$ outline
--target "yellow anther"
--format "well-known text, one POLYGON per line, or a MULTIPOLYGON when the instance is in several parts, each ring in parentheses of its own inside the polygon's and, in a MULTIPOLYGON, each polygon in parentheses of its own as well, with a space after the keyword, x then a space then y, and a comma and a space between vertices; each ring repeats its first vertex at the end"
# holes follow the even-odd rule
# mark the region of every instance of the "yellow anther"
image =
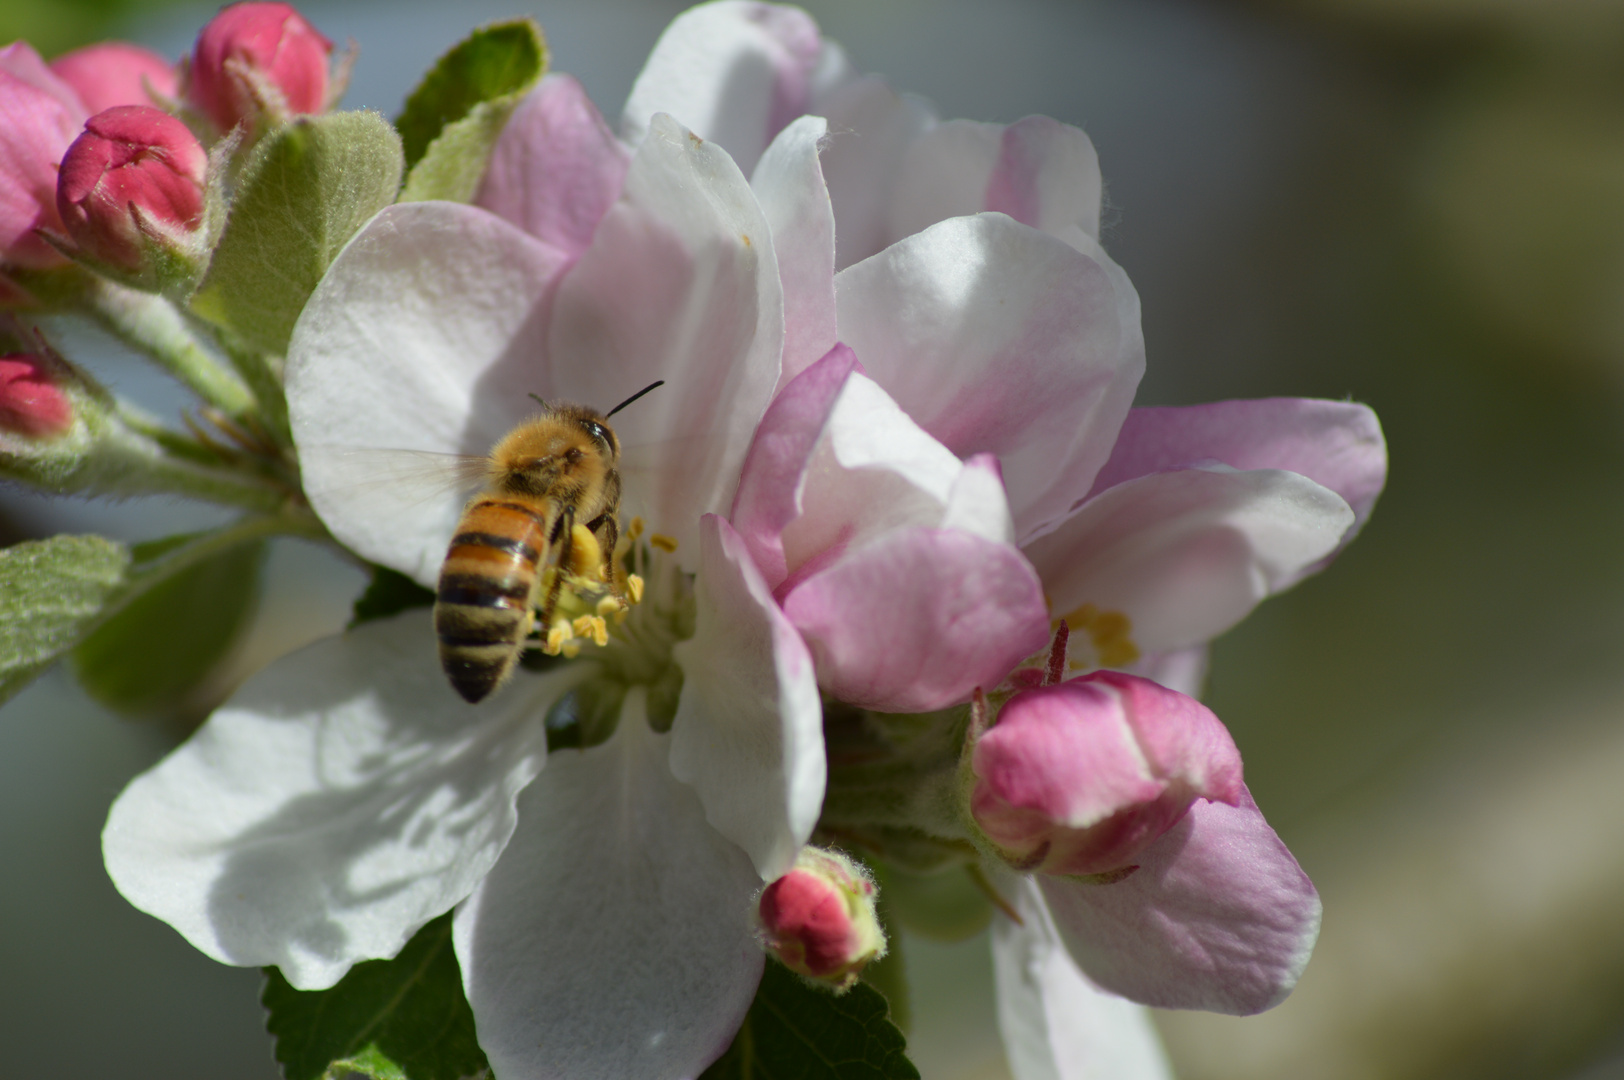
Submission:
POLYGON ((591 636, 595 616, 584 615, 573 619, 571 626, 574 636, 585 637, 591 636))
POLYGON ((608 644, 608 627, 604 618, 597 616, 592 616, 588 635, 596 646, 602 647, 608 644))
POLYGON ((1123 668, 1140 658, 1141 651, 1131 638, 1132 622, 1124 613, 1116 611, 1102 611, 1092 604, 1086 604, 1065 617, 1069 625, 1088 634, 1098 658, 1099 667, 1123 668))
POLYGON ((634 541, 641 536, 645 528, 645 524, 643 520, 640 516, 634 516, 629 523, 626 529, 625 535, 628 540, 634 541))
POLYGON ((570 559, 567 572, 578 576, 603 581, 603 552, 597 537, 583 525, 575 524, 571 531, 570 559))
POLYGON ((626 593, 630 603, 635 604, 641 603, 644 593, 644 579, 639 575, 629 573, 626 584, 626 593))
POLYGON ((649 535, 649 543, 653 546, 668 553, 674 553, 678 546, 678 541, 674 538, 664 534, 654 533, 649 535))
POLYGON ((576 658, 579 654, 581 646, 579 639, 572 639, 563 643, 562 650, 562 655, 570 659, 576 658))
POLYGON ((623 609, 625 604, 614 596, 603 596, 598 602, 594 612, 601 617, 606 617, 623 609))

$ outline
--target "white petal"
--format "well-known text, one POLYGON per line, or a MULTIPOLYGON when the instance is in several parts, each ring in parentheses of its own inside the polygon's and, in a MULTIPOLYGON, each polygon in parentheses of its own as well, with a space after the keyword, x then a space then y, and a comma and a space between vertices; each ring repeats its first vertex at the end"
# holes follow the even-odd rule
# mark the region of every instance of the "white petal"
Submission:
POLYGON ((712 826, 747 851, 764 881, 786 874, 809 837, 821 810, 826 776, 821 707, 812 660, 800 636, 779 609, 736 533, 720 518, 708 515, 702 528, 697 584, 698 614, 694 637, 676 646, 675 655, 684 672, 683 690, 672 730, 671 771, 696 789, 712 826))
POLYGON ((293 333, 286 370, 289 410, 306 492, 333 535, 362 556, 432 585, 465 498, 454 486, 411 491, 384 475, 375 484, 358 475, 356 450, 411 450, 483 456, 499 438, 535 409, 526 392, 547 393, 538 306, 568 262, 566 256, 483 210, 451 203, 427 202, 387 207, 341 251, 309 301, 293 333))
POLYGON ((632 163, 621 200, 600 222, 591 247, 562 282, 553 305, 549 342, 551 384, 565 399, 609 407, 660 378, 668 384, 638 402, 614 420, 623 445, 624 515, 642 514, 652 529, 672 536, 692 550, 701 514, 727 511, 750 440, 778 379, 784 331, 782 293, 769 226, 744 177, 726 153, 663 115, 656 116, 632 163))
POLYGON ((660 37, 633 86, 623 113, 622 132, 634 145, 648 135, 653 115, 667 112, 705 138, 721 143, 746 171, 752 168, 773 135, 807 108, 822 49, 817 26, 804 11, 784 5, 724 0, 695 6, 677 17, 660 37))
POLYGON ((357 961, 394 955, 421 925, 466 897, 497 859, 516 825, 515 798, 542 768, 546 753, 543 711, 574 675, 525 675, 486 703, 470 707, 450 689, 437 664, 430 614, 421 609, 330 638, 277 661, 250 679, 188 742, 125 789, 111 810, 103 838, 106 867, 116 886, 134 905, 168 922, 204 953, 227 964, 276 966, 299 989, 318 989, 334 984, 357 961))
POLYGON ((914 139, 903 158, 891 196, 887 238, 892 243, 948 218, 985 211, 988 182, 999 159, 1004 125, 957 119, 939 123, 914 139))
POLYGON ((1000 889, 1013 900, 1023 924, 995 914, 992 942, 1000 1028, 1015 1080, 1172 1080, 1172 1072, 1146 1009, 1097 987, 1082 974, 1059 939, 1039 891, 1028 878, 1006 875, 999 878, 1000 889))
POLYGON ((799 117, 774 139, 753 172, 751 184, 770 226, 784 292, 786 337, 779 387, 826 354, 837 337, 834 285, 835 224, 831 202, 819 161, 819 147, 827 132, 827 122, 819 117, 799 117))
POLYGON ((998 213, 945 220, 838 274, 836 282, 841 339, 855 351, 865 370, 916 422, 961 458, 986 451, 999 457, 1019 538, 1037 536, 1076 505, 1109 455, 1144 366, 1137 296, 1119 269, 1095 246, 1091 255, 998 213))
POLYGON ((630 693, 615 737, 597 748, 554 753, 547 772, 519 799, 520 824, 503 858, 463 906, 455 919, 454 940, 481 1043, 497 1076, 510 1080, 690 1080, 727 1048, 754 995, 764 959, 753 935, 752 901, 761 883, 746 854, 710 827, 694 790, 673 779, 666 765, 668 738, 648 731, 639 690, 630 693))
POLYGON ((1153 473, 1118 485, 1089 500, 1057 530, 1023 549, 1041 576, 1055 614, 1062 617, 1085 604, 1129 616, 1133 643, 1143 652, 1154 653, 1196 646, 1237 623, 1263 598, 1295 580, 1299 570, 1330 553, 1353 520, 1353 512, 1338 495, 1300 475, 1280 470, 1239 471, 1218 466, 1153 473))
POLYGON ((878 253, 891 242, 889 218, 891 196, 903 158, 913 140, 935 122, 929 106, 919 99, 899 96, 879 78, 870 76, 843 80, 813 101, 812 111, 828 119, 830 137, 821 162, 834 209, 836 223, 837 267, 846 267, 878 253))

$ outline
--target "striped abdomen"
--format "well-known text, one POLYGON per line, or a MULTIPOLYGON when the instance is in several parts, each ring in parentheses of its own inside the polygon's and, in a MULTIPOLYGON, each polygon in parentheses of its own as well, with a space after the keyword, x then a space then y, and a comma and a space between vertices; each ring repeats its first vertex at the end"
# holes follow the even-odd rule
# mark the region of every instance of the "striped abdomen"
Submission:
POLYGON ((530 504, 498 495, 475 499, 465 511, 450 546, 439 580, 435 616, 442 666, 453 687, 470 703, 483 699, 511 674, 531 625, 530 612, 538 575, 538 565, 546 549, 547 517, 544 503, 530 504))

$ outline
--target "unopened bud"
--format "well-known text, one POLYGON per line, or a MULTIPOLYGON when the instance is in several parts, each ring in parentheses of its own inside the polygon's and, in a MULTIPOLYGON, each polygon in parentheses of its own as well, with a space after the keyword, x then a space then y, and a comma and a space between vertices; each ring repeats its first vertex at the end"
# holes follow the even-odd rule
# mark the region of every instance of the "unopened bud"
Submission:
POLYGON ((199 141, 178 119, 150 106, 119 106, 93 116, 63 158, 57 190, 57 208, 70 236, 83 252, 100 263, 137 273, 160 259, 199 269, 206 254, 203 234, 207 156, 199 141))
POLYGON ((95 114, 117 106, 154 104, 152 94, 168 99, 174 98, 177 88, 175 65, 154 52, 127 42, 112 41, 91 45, 65 54, 50 62, 49 69, 75 90, 89 113, 95 114))
POLYGON ((1084 677, 1015 694, 1002 708, 994 725, 980 735, 970 758, 974 781, 969 807, 978 826, 1003 858, 1016 868, 1065 875, 1095 875, 1127 869, 1136 855, 1181 820, 1197 797, 1238 804, 1243 794, 1241 759, 1230 735, 1215 715, 1198 701, 1143 678, 1112 671, 1098 671, 1084 677))
POLYGON ((36 439, 59 435, 72 427, 73 411, 71 403, 57 383, 49 363, 33 354, 15 353, 0 357, 0 431, 36 439))
POLYGON ((196 42, 187 78, 186 98, 224 133, 245 121, 252 127, 263 114, 272 124, 283 123, 293 115, 321 112, 327 104, 331 42, 317 31, 288 3, 244 2, 228 6, 204 27, 196 42))
POLYGON ((828 984, 840 991, 850 987, 866 964, 886 954, 886 941, 877 916, 874 882, 858 864, 839 853, 806 846, 791 870, 768 886, 761 895, 758 911, 766 943, 780 961, 796 973, 828 984))

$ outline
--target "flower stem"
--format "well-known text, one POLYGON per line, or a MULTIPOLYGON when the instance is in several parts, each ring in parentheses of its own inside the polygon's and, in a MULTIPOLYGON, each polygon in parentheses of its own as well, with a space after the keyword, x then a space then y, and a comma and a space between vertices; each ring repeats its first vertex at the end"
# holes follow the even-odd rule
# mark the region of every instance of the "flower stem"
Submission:
POLYGON ((232 416, 241 416, 256 408, 255 396, 244 381, 209 354, 189 328, 182 314, 165 298, 133 290, 104 279, 97 279, 83 292, 88 313, 123 342, 152 359, 213 406, 232 416))

